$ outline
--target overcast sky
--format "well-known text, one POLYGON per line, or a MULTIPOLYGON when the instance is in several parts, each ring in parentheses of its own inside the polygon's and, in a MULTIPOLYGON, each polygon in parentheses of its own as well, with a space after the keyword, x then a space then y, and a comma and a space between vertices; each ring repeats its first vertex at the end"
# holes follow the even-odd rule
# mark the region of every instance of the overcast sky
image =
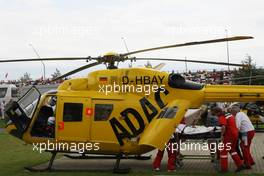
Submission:
MULTIPOLYGON (((264 32, 264 1, 258 0, 200 0, 136 0, 132 1, 118 0, 98 1, 80 0, 0 0, 0 59, 37 58, 29 44, 32 43, 42 57, 100 56, 109 51, 115 51, 119 53, 127 52, 121 38, 124 37, 130 51, 145 48, 194 41, 225 37, 227 28, 229 36, 242 35, 250 35, 256 38, 252 40, 229 42, 230 62, 239 63, 249 54, 259 66, 264 66, 263 54, 264 32)), ((226 49, 226 43, 215 44, 185 47, 142 53, 134 56, 141 57, 158 57, 184 59, 191 59, 227 62, 226 49)), ((17 79, 26 72, 30 73, 33 78, 39 78, 44 74, 41 62, 29 63, 0 63, 0 81, 8 72, 8 79, 17 79)), ((57 68, 64 73, 87 63, 83 61, 70 61, 64 62, 58 61, 56 62, 45 62, 47 69, 46 77, 50 76, 57 68)), ((167 62, 163 70, 177 70, 181 72, 185 70, 185 63, 173 62, 167 62)), ((188 64, 188 69, 192 70, 203 69, 226 69, 226 67, 200 64, 188 64)), ((84 76, 90 71, 105 68, 104 66, 99 66, 82 72, 73 76, 84 76)), ((134 66, 144 65, 146 62, 136 62, 134 66)), ((120 66, 127 67, 128 61, 120 66)), ((155 65, 160 62, 150 62, 155 65)))

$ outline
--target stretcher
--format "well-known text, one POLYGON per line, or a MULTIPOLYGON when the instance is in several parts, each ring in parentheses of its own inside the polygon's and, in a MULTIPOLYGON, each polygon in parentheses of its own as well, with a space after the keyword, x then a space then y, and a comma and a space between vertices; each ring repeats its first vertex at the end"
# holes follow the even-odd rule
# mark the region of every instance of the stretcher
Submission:
POLYGON ((191 126, 187 126, 183 124, 180 124, 176 129, 176 133, 178 133, 179 137, 185 139, 192 139, 203 140, 212 139, 216 139, 221 137, 221 127, 213 127, 197 126, 193 127, 191 126))
MULTIPOLYGON (((187 126, 183 124, 180 124, 176 129, 176 133, 178 140, 182 143, 188 144, 192 143, 193 144, 199 144, 197 143, 209 145, 211 143, 215 143, 216 147, 221 141, 221 127, 213 127, 197 126, 193 127, 191 126, 187 126)), ((213 163, 216 170, 219 170, 219 157, 216 152, 214 153, 209 150, 208 151, 208 155, 207 152, 187 152, 188 154, 183 155, 184 154, 180 154, 176 159, 176 166, 182 167, 183 165, 182 159, 198 159, 200 160, 203 159, 211 160, 212 164, 213 163), (194 153, 193 154, 189 154, 190 153, 194 153)), ((180 153, 184 153, 184 151, 180 151, 180 153)))

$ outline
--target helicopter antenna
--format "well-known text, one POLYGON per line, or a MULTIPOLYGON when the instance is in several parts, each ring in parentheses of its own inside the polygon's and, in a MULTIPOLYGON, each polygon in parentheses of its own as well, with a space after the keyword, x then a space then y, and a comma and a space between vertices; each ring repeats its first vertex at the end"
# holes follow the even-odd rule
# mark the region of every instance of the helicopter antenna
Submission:
MULTIPOLYGON (((229 63, 230 58, 229 53, 229 43, 227 39, 226 44, 227 58, 227 62, 229 63)), ((228 38, 228 31, 229 30, 225 29, 226 34, 226 38, 228 38)), ((228 65, 228 71, 230 71, 230 66, 228 65)))
POLYGON ((127 46, 126 41, 124 37, 121 37, 122 40, 125 46, 127 52, 129 52, 129 50, 127 46))
MULTIPOLYGON (((121 38, 123 42, 127 52, 129 53, 129 51, 126 41, 124 37, 121 37, 121 38)), ((132 68, 132 59, 129 65, 129 68, 132 68)))
POLYGON ((43 76, 43 80, 47 80, 45 79, 46 71, 45 65, 44 62, 40 59, 42 59, 37 51, 33 45, 34 44, 29 43, 29 45, 33 50, 34 52, 40 60, 43 66, 43 74, 44 72, 43 76))

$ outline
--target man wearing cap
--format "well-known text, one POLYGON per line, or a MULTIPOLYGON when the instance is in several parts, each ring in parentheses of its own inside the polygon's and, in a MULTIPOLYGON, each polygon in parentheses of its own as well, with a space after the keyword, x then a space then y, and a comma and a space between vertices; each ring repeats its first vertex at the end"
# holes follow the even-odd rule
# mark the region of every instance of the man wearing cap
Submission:
POLYGON ((251 169, 251 166, 255 164, 255 163, 250 151, 250 147, 254 136, 255 134, 255 130, 253 125, 249 118, 244 112, 240 112, 240 108, 237 106, 233 106, 232 105, 231 110, 232 115, 234 115, 236 119, 236 124, 239 131, 241 137, 240 138, 241 142, 240 145, 243 155, 244 160, 244 164, 245 164, 247 169, 251 169))

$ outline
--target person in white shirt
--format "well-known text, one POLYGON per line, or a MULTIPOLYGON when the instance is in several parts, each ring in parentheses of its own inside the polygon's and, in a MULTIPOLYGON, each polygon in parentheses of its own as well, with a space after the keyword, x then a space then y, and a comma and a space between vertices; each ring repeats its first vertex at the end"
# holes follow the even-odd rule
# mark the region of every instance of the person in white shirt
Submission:
POLYGON ((249 118, 244 112, 240 112, 240 108, 237 106, 232 106, 231 109, 231 114, 235 116, 236 122, 237 127, 240 133, 240 138, 241 142, 240 146, 243 154, 244 162, 246 166, 247 169, 250 169, 252 165, 256 164, 255 163, 250 151, 250 147, 254 136, 255 134, 255 130, 253 125, 249 118))

